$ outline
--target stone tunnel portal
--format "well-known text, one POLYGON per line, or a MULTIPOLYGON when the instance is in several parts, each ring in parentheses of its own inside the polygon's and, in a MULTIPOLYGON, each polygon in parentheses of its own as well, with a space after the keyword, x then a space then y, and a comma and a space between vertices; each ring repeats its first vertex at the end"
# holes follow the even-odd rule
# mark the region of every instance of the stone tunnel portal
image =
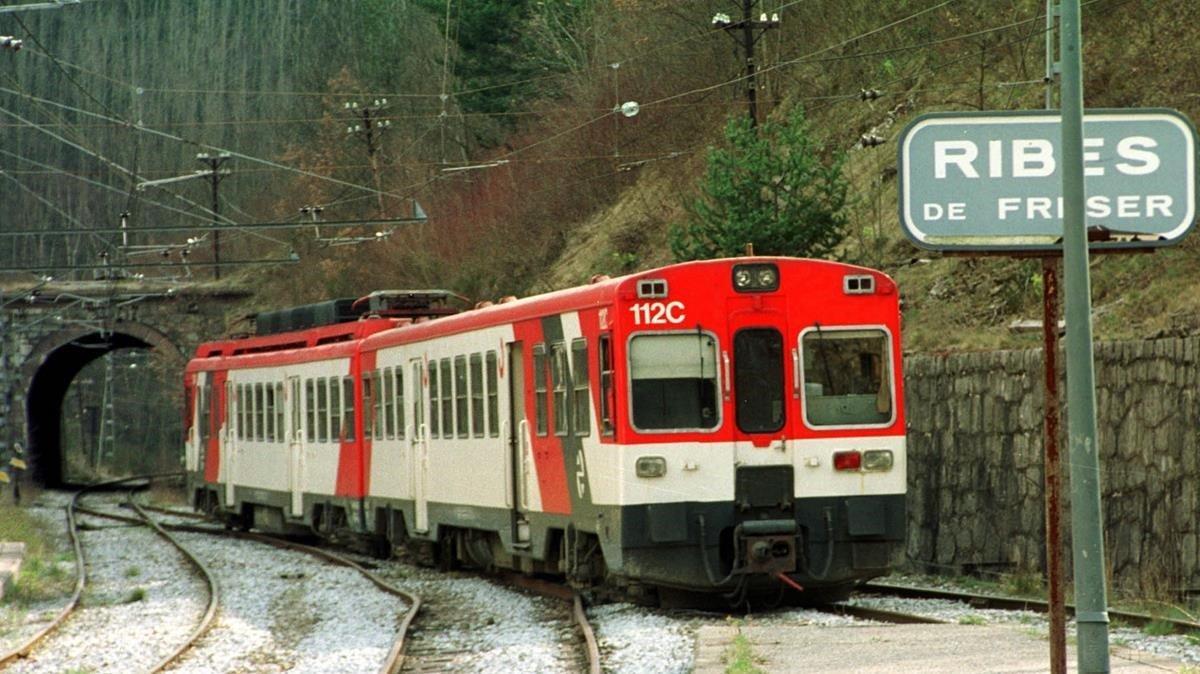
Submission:
POLYGON ((152 349, 161 353, 171 364, 170 371, 181 371, 184 360, 178 348, 162 333, 142 325, 124 325, 111 332, 85 330, 49 336, 31 355, 23 373, 28 384, 25 397, 26 451, 30 473, 27 477, 43 487, 55 487, 63 484, 67 448, 63 446, 62 418, 64 399, 73 380, 88 364, 110 352, 125 349, 152 349))

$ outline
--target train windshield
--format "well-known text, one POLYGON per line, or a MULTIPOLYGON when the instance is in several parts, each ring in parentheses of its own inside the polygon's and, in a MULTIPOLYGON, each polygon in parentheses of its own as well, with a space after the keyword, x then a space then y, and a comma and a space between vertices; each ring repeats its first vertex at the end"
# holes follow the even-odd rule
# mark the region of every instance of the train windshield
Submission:
POLYGON ((818 326, 804 334, 802 341, 805 415, 809 424, 816 426, 871 425, 886 424, 892 419, 891 383, 888 364, 889 360, 888 339, 885 331, 874 329, 842 330, 822 329, 818 326))
POLYGON ((756 328, 739 331, 734 338, 734 384, 736 395, 736 418, 739 429, 748 433, 774 432, 782 428, 785 420, 784 399, 783 338, 779 331, 771 328, 756 328))
POLYGON ((633 336, 630 343, 630 373, 632 393, 632 422, 636 430, 703 430, 715 428, 719 422, 716 342, 713 336, 701 333, 645 334, 633 336))

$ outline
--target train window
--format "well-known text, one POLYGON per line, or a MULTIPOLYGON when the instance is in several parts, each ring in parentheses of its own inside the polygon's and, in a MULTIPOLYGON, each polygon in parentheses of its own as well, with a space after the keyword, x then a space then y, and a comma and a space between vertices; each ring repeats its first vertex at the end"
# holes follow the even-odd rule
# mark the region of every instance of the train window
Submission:
POLYGON ((429 425, 429 433, 431 437, 439 437, 439 413, 440 409, 439 396, 438 368, 435 360, 428 369, 428 383, 430 394, 429 425))
POLYGON ((439 361, 441 384, 441 398, 443 425, 443 437, 448 438, 453 437, 454 430, 453 391, 452 387, 453 383, 451 371, 451 359, 442 359, 439 361))
POLYGON ((364 430, 370 438, 373 427, 374 438, 395 438, 394 416, 394 402, 392 368, 387 368, 382 370, 375 370, 373 374, 373 382, 374 388, 370 407, 364 405, 364 411, 370 409, 372 413, 372 422, 368 424, 364 419, 364 430))
POLYGON ((317 419, 317 441, 323 443, 328 441, 329 435, 329 417, 328 394, 328 384, 327 379, 323 377, 316 380, 317 400, 317 407, 316 411, 317 419))
POLYGON ((499 437, 498 385, 497 362, 497 353, 493 351, 488 351, 485 359, 487 383, 487 403, 488 411, 487 416, 489 437, 499 437))
POLYGON ((402 366, 397 366, 394 371, 395 413, 395 431, 396 437, 403 439, 405 436, 405 404, 404 375, 402 366))
POLYGON ((630 341, 630 370, 633 426, 639 430, 701 430, 717 428, 719 421, 716 341, 712 335, 701 333, 679 333, 675 334, 636 334, 630 341))
POLYGON ((325 381, 329 390, 329 442, 337 442, 340 440, 342 431, 341 426, 342 410, 341 389, 339 378, 335 377, 330 377, 325 381))
MULTIPOLYGON (((225 384, 224 398, 225 406, 225 424, 234 424, 236 412, 235 398, 234 391, 236 387, 232 382, 227 380, 225 384)), ((226 438, 231 438, 232 436, 227 435, 226 438)))
POLYGON ((265 433, 263 413, 264 409, 264 393, 262 383, 256 383, 253 385, 254 393, 253 397, 254 399, 253 407, 254 413, 254 430, 253 439, 256 441, 263 441, 265 433))
POLYGON ((274 389, 271 384, 263 384, 264 394, 264 406, 263 411, 265 431, 264 436, 267 441, 274 442, 275 438, 275 410, 274 389))
POLYGON ((892 417, 891 382, 888 364, 890 360, 887 333, 877 329, 831 330, 818 328, 804 333, 802 340, 805 419, 814 426, 876 425, 889 423, 892 417))
POLYGON ((573 384, 573 428, 576 435, 585 436, 590 435, 590 400, 587 343, 585 339, 576 339, 571 342, 571 377, 573 384))
POLYGON ((355 399, 354 390, 354 381, 352 376, 346 376, 342 378, 342 388, 343 416, 342 427, 344 440, 352 442, 356 440, 355 407, 353 403, 355 399))
POLYGON ((611 436, 615 431, 614 413, 615 405, 615 391, 613 379, 612 341, 610 335, 602 335, 599 340, 599 364, 601 392, 600 401, 600 422, 602 435, 611 436))
POLYGON ((316 388, 314 379, 306 379, 306 399, 305 403, 306 415, 306 438, 308 442, 316 442, 316 430, 317 426, 315 422, 316 414, 316 399, 315 392, 316 388))
POLYGON ((244 428, 244 411, 245 407, 244 400, 244 386, 237 383, 234 387, 234 413, 232 419, 236 426, 235 437, 240 440, 245 439, 244 428))
POLYGON ((458 438, 464 438, 469 436, 468 397, 468 374, 466 356, 456 356, 453 361, 455 394, 456 424, 458 438))
POLYGON ((534 346, 533 353, 535 400, 536 433, 540 436, 548 434, 547 411, 547 372, 545 352, 545 347, 542 343, 534 346))
POLYGON ((774 432, 782 428, 785 421, 784 399, 785 395, 785 384, 783 350, 783 338, 780 332, 772 328, 754 328, 739 331, 734 338, 733 383, 735 394, 736 423, 743 432, 752 433, 774 432))
POLYGON ((377 407, 379 397, 376 393, 375 389, 379 374, 378 370, 363 372, 362 381, 361 406, 363 411, 364 439, 371 439, 382 436, 379 432, 380 416, 377 407))
POLYGON ((196 395, 197 401, 197 433, 199 441, 202 445, 207 442, 208 436, 208 401, 205 387, 197 385, 197 391, 196 395))
POLYGON ((279 442, 285 440, 285 411, 283 387, 283 382, 274 383, 275 391, 275 396, 274 400, 275 406, 275 420, 276 438, 279 442))
POLYGON ((551 381, 554 393, 553 406, 554 429, 556 435, 564 436, 568 434, 570 411, 568 403, 569 379, 569 372, 567 362, 567 356, 564 344, 556 343, 551 346, 551 381))
POLYGON ((484 391, 482 355, 478 353, 470 355, 470 382, 471 404, 471 428, 473 437, 479 438, 484 437, 484 428, 485 424, 484 413, 484 391))

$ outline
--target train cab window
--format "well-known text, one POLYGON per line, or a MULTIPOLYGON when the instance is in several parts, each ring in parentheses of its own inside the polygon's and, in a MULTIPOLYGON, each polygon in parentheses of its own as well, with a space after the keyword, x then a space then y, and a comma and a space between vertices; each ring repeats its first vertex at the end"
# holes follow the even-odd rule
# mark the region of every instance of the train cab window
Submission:
POLYGON ((615 395, 612 350, 612 341, 610 335, 602 335, 599 340, 599 363, 601 394, 600 399, 600 418, 601 434, 607 436, 613 435, 615 431, 614 411, 615 407, 615 395))
POLYGON ((488 351, 485 358, 487 392, 487 404, 488 410, 487 419, 488 433, 490 437, 499 437, 498 383, 497 362, 497 353, 493 351, 488 351))
POLYGON ((443 359, 439 361, 441 384, 441 402, 442 408, 441 413, 443 421, 443 437, 448 438, 453 437, 454 431, 453 391, 452 386, 453 384, 450 359, 443 359))
POLYGON ((547 396, 547 383, 548 376, 545 347, 542 343, 533 347, 533 372, 535 396, 535 423, 536 431, 539 436, 547 436, 548 430, 547 409, 548 405, 547 396))
POLYGON ((314 379, 306 379, 305 383, 306 387, 305 409, 306 411, 306 438, 308 442, 315 442, 317 426, 315 422, 316 416, 316 399, 315 392, 316 388, 314 379))
POLYGON ((317 441, 323 443, 328 441, 329 437, 329 419, 328 384, 327 378, 321 378, 316 379, 317 401, 317 406, 316 410, 317 420, 317 441))
POLYGON ((342 378, 342 408, 343 412, 342 419, 342 439, 352 442, 356 440, 355 406, 352 402, 355 400, 354 389, 354 381, 352 376, 346 376, 342 378))
POLYGON ((570 384, 566 350, 562 343, 556 343, 551 346, 551 381, 554 393, 553 406, 553 419, 555 434, 561 436, 567 435, 569 430, 569 419, 571 413, 568 402, 570 384))
POLYGON ((702 333, 681 333, 677 334, 639 334, 630 339, 630 365, 632 420, 634 428, 640 431, 706 430, 718 427, 720 414, 717 375, 717 351, 715 337, 702 333))
POLYGON ((456 427, 458 438, 465 438, 469 436, 468 397, 468 379, 467 362, 465 356, 456 356, 453 363, 455 394, 456 427))
POLYGON ((877 329, 834 330, 817 328, 804 333, 801 344, 803 356, 803 394, 805 418, 813 426, 878 425, 889 423, 893 416, 891 390, 889 338, 885 332, 877 329))
POLYGON ((739 331, 734 337, 733 376, 736 419, 739 429, 747 433, 759 433, 774 432, 782 428, 785 421, 785 383, 782 333, 772 328, 754 328, 739 331))
POLYGON ((402 439, 405 437, 405 395, 403 366, 397 366, 394 370, 395 412, 395 429, 396 437, 402 439))
POLYGON ((436 360, 430 364, 428 371, 428 383, 430 394, 429 419, 429 433, 431 437, 439 437, 439 422, 440 414, 438 370, 436 360))
POLYGON ((470 355, 470 382, 471 432, 473 437, 480 438, 484 437, 485 420, 484 415, 484 396, 482 354, 477 353, 470 355))
POLYGON ((586 436, 590 435, 590 399, 587 344, 586 339, 576 339, 571 342, 571 379, 573 387, 573 428, 575 435, 586 436))

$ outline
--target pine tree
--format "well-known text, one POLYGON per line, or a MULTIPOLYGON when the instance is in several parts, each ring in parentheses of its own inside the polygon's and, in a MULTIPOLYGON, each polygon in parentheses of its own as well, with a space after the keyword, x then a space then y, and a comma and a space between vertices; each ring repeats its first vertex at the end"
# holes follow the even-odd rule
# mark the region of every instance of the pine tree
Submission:
POLYGON ((689 205, 690 221, 670 228, 671 249, 678 260, 704 259, 739 255, 750 242, 756 254, 810 257, 826 257, 843 238, 846 221, 847 184, 842 175, 843 157, 839 154, 822 162, 821 149, 811 137, 802 110, 797 109, 785 123, 765 122, 756 130, 743 115, 730 120, 725 130, 726 146, 709 148, 706 172, 699 185, 701 195, 689 205))

